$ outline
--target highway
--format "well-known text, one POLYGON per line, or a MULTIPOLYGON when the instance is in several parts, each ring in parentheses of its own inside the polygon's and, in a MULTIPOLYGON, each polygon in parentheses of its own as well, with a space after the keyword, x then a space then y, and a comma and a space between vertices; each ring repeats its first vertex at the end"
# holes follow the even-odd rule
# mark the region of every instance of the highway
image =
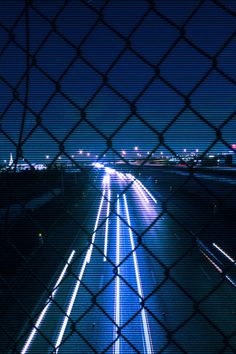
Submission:
POLYGON ((101 168, 97 172, 96 184, 99 192, 95 203, 96 207, 90 212, 87 227, 92 235, 90 241, 85 249, 80 249, 75 241, 66 257, 67 261, 57 270, 51 286, 51 295, 39 303, 33 314, 34 319, 22 329, 18 343, 18 352, 22 354, 31 353, 52 353, 56 354, 95 353, 125 354, 132 353, 152 354, 157 353, 213 353, 235 353, 236 347, 235 325, 236 321, 236 282, 235 261, 232 255, 228 254, 216 239, 211 248, 199 238, 193 240, 187 231, 172 218, 164 212, 157 189, 149 189, 138 179, 129 173, 122 173, 110 168, 101 168))

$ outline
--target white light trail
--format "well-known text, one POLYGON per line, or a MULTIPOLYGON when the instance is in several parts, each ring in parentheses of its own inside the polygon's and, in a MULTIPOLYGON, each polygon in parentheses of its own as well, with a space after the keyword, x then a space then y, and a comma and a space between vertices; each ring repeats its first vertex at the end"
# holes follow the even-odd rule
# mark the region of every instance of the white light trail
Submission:
POLYGON ((235 263, 236 261, 230 256, 219 246, 215 243, 213 243, 213 246, 219 250, 223 255, 233 263, 235 263))
POLYGON ((87 259, 88 253, 90 249, 88 249, 85 257, 83 263, 81 270, 72 295, 67 309, 66 314, 63 321, 57 340, 55 346, 55 354, 57 354, 59 350, 64 334, 69 318, 70 315, 76 298, 79 288, 87 263, 87 259))
POLYGON ((105 189, 103 189, 103 192, 99 208, 98 212, 94 229, 92 237, 92 240, 86 257, 87 261, 88 264, 90 261, 93 248, 93 246, 95 241, 96 233, 99 221, 102 208, 104 200, 105 193, 105 189))
POLYGON ((126 178, 124 174, 120 172, 116 171, 118 172, 116 172, 119 178, 123 180, 126 180, 126 178))
POLYGON ((38 331, 39 327, 49 308, 61 282, 67 270, 67 269, 73 258, 75 253, 75 250, 73 250, 70 255, 53 289, 53 291, 50 297, 47 301, 44 308, 40 314, 25 344, 22 350, 21 349, 21 354, 25 354, 28 350, 35 336, 35 335, 38 331))
POLYGON ((116 170, 114 169, 109 167, 105 167, 105 172, 109 174, 115 174, 116 172, 116 170))
MULTIPOLYGON (((131 228, 131 224, 129 212, 126 197, 127 196, 123 195, 125 206, 127 221, 129 228, 129 233, 132 251, 134 265, 138 292, 141 299, 143 300, 144 296, 143 295, 141 280, 139 272, 138 262, 136 253, 132 230, 131 228)), ((154 353, 149 325, 147 315, 145 310, 142 306, 141 313, 145 342, 147 354, 151 354, 154 353)))
POLYGON ((142 188, 141 187, 137 182, 137 180, 133 175, 129 174, 126 175, 133 181, 133 184, 136 189, 140 194, 143 198, 147 204, 149 204, 149 200, 148 199, 144 193, 142 188))
POLYGON ((104 250, 104 256, 103 261, 106 261, 107 256, 108 240, 108 233, 109 221, 110 205, 111 195, 111 191, 109 187, 108 191, 107 206, 107 211, 106 218, 107 216, 105 228, 105 233, 104 250))
POLYGON ((120 339, 118 334, 117 333, 117 329, 119 328, 120 324, 120 286, 119 269, 118 265, 120 264, 120 216, 119 218, 120 212, 120 202, 118 194, 117 197, 117 214, 116 221, 117 219, 116 228, 116 263, 117 269, 115 295, 115 306, 114 310, 115 314, 114 314, 116 326, 115 327, 115 337, 116 339, 115 344, 113 348, 113 353, 115 354, 119 354, 120 352, 120 339))
POLYGON ((231 276, 230 278, 227 274, 225 277, 227 278, 232 285, 236 287, 236 283, 231 279, 231 276))
POLYGON ((109 174, 105 174, 103 180, 103 185, 105 186, 110 184, 110 175, 109 174))
POLYGON ((142 183, 141 181, 137 180, 136 179, 137 182, 146 192, 154 202, 156 204, 157 204, 157 200, 155 198, 149 191, 142 183))
POLYGON ((149 204, 149 200, 148 199, 143 191, 143 190, 138 183, 137 180, 134 180, 134 185, 140 193, 145 201, 146 201, 147 204, 149 204))
POLYGON ((60 347, 64 334, 74 303, 80 286, 81 282, 86 266, 90 261, 96 234, 97 229, 100 217, 102 207, 104 200, 105 193, 105 189, 103 189, 103 192, 97 216, 93 233, 92 240, 90 246, 87 251, 80 271, 79 276, 77 281, 73 292, 66 312, 57 340, 55 345, 56 351, 55 349, 55 354, 57 354, 60 348, 60 347))
MULTIPOLYGON (((143 188, 145 191, 150 197, 154 202, 156 204, 157 204, 157 200, 155 198, 150 192, 143 184, 143 183, 132 175, 133 174, 128 173, 128 174, 125 175, 132 180, 136 184, 140 187, 140 189, 139 187, 140 193, 143 188)), ((144 199, 146 200, 145 196, 144 199)), ((143 193, 142 194, 143 196, 143 193)))
POLYGON ((223 272, 221 268, 217 266, 215 262, 211 260, 211 259, 201 248, 200 250, 202 253, 214 267, 221 273, 223 272))

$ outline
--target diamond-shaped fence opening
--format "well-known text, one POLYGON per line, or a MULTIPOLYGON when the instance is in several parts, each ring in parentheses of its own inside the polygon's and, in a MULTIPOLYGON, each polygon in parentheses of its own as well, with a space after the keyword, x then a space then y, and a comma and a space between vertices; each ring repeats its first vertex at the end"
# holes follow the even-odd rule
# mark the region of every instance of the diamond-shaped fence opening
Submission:
POLYGON ((236 285, 235 208, 236 192, 235 163, 235 26, 236 8, 234 0, 168 1, 67 0, 61 1, 14 0, 1 4, 0 19, 0 110, 0 277, 1 281, 0 298, 0 353, 111 353, 115 354, 140 353, 236 353, 235 317, 236 313, 235 290, 236 285))

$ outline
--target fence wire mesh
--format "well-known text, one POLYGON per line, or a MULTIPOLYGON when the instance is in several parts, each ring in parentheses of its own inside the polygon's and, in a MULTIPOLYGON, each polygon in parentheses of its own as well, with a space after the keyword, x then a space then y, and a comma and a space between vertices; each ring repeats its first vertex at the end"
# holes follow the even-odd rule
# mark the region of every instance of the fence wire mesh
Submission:
POLYGON ((1 353, 236 353, 235 252, 234 238, 235 224, 235 173, 233 169, 235 125, 235 25, 236 7, 234 1, 206 0, 121 1, 115 0, 1 1, 0 31, 1 39, 0 57, 1 113, 0 137, 3 160, 0 177, 2 199, 0 208, 1 244, 1 353), (225 159, 231 164, 231 169, 219 167, 225 159), (201 166, 216 161, 217 168, 212 169, 201 166), (195 146, 195 153, 188 152, 195 146), (6 156, 11 153, 10 161, 6 156))

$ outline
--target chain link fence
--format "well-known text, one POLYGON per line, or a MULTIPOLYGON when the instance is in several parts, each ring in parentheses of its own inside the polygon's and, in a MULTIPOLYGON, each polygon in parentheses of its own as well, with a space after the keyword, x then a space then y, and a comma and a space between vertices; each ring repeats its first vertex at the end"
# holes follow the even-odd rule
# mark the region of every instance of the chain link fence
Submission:
POLYGON ((1 221, 1 353, 236 353, 235 318, 236 314, 235 293, 236 280, 234 255, 235 205, 234 139, 235 133, 235 24, 236 8, 234 0, 123 1, 113 0, 17 1, 1 1, 0 31, 1 39, 0 55, 1 115, 1 221), (215 161, 217 166, 213 169, 201 167, 209 161, 215 161), (229 160, 231 168, 220 168, 223 159, 229 160))

